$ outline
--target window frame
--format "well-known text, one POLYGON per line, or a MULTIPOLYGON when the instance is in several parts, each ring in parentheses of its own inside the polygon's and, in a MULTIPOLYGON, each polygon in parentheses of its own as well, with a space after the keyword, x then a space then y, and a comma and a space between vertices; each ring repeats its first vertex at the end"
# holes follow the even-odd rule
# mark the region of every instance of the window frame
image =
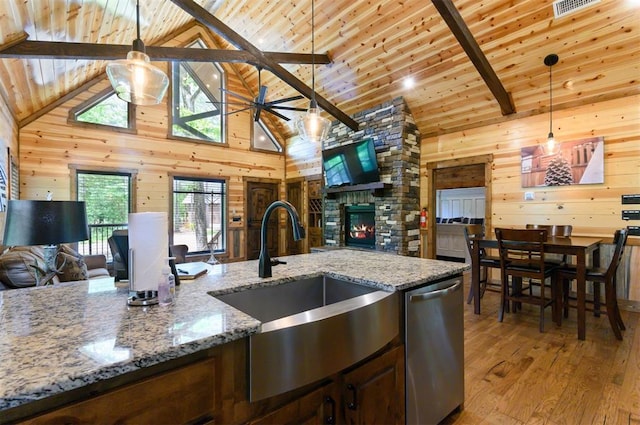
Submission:
MULTIPOLYGON (((174 187, 175 180, 190 181, 197 181, 219 183, 223 183, 223 190, 222 194, 223 204, 221 208, 220 228, 221 232, 220 239, 222 248, 215 250, 214 254, 226 254, 228 250, 228 238, 229 228, 228 224, 229 210, 229 177, 208 177, 180 174, 170 174, 169 185, 170 194, 169 205, 169 245, 175 244, 174 237, 175 232, 174 223, 174 216, 175 212, 174 207, 174 197, 176 193, 174 187)), ((189 248, 188 255, 208 255, 211 251, 205 250, 194 251, 189 248)))
MULTIPOLYGON (((167 135, 167 139, 206 144, 214 146, 228 146, 228 122, 224 97, 223 93, 227 85, 227 72, 219 62, 211 61, 205 61, 215 67, 221 76, 220 81, 221 95, 221 99, 217 100, 211 91, 202 88, 207 86, 197 75, 190 65, 190 61, 175 61, 171 63, 171 90, 169 91, 168 108, 169 114, 167 135), (182 65, 185 69, 202 90, 202 92, 212 103, 216 102, 220 102, 220 141, 216 141, 208 138, 204 135, 205 138, 189 137, 177 135, 173 135, 173 127, 175 123, 174 112, 179 105, 175 105, 175 101, 180 99, 179 93, 180 85, 179 78, 182 65)), ((205 49, 209 47, 199 36, 186 44, 186 49, 199 42, 205 49)), ((203 115, 201 118, 205 117, 207 113, 201 113, 194 116, 203 115)))
POLYGON ((77 116, 92 108, 109 97, 116 94, 112 87, 110 86, 102 90, 98 93, 69 110, 67 121, 68 124, 86 128, 107 130, 131 134, 137 134, 136 123, 136 105, 126 101, 128 114, 127 121, 127 127, 120 127, 96 123, 92 123, 78 120, 77 116))
MULTIPOLYGON (((129 213, 136 213, 136 198, 137 194, 136 189, 136 185, 138 170, 134 169, 115 168, 103 167, 88 167, 70 163, 69 168, 71 171, 71 199, 78 200, 78 182, 79 184, 78 174, 91 174, 112 175, 129 176, 129 202, 128 209, 129 213)), ((105 254, 108 258, 110 256, 105 254)))
POLYGON ((251 150, 253 151, 266 153, 273 154, 284 155, 284 146, 280 142, 274 135, 270 128, 267 125, 261 118, 256 122, 252 113, 251 118, 252 125, 251 126, 251 150), (273 150, 263 149, 255 146, 255 126, 256 124, 260 126, 262 130, 269 138, 271 142, 279 147, 279 150, 273 150))

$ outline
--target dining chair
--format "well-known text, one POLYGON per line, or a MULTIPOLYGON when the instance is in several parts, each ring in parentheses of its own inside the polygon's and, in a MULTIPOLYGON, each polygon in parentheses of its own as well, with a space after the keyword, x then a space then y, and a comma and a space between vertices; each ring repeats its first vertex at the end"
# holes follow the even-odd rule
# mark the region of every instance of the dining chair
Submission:
POLYGON ((509 303, 513 302, 514 306, 524 303, 538 305, 540 310, 539 328, 540 332, 544 332, 544 312, 546 307, 551 306, 553 319, 559 326, 561 322, 559 288, 553 271, 557 266, 544 260, 545 251, 544 244, 548 237, 546 229, 516 229, 496 228, 495 232, 498 243, 501 267, 501 302, 499 308, 499 322, 503 321, 505 310, 509 311, 509 303), (523 292, 522 283, 523 278, 537 280, 543 283, 548 277, 551 281, 551 286, 539 285, 539 290, 523 292), (547 297, 547 289, 550 289, 550 293, 547 297), (511 276, 511 285, 508 283, 511 276))
MULTIPOLYGON (((552 225, 530 224, 526 224, 526 229, 542 229, 547 230, 548 237, 570 237, 572 232, 572 225, 552 225)), ((560 266, 567 264, 568 259, 567 255, 550 253, 545 253, 545 262, 554 264, 560 266)), ((529 284, 530 292, 535 287, 540 285, 540 282, 530 279, 529 284)))
MULTIPOLYGON (((487 254, 485 249, 481 247, 479 256, 480 272, 479 280, 480 286, 480 298, 482 298, 486 289, 495 292, 500 292, 500 284, 492 283, 489 279, 488 268, 493 268, 500 269, 500 258, 495 256, 491 256, 487 254)), ((463 232, 470 257, 473 255, 473 238, 483 238, 485 235, 484 230, 484 226, 479 224, 464 225, 463 232)), ((467 300, 467 304, 470 304, 473 299, 473 289, 471 286, 467 300)))
MULTIPOLYGON (((572 233, 572 225, 548 225, 530 224, 526 224, 526 229, 544 229, 548 231, 548 236, 559 237, 570 237, 572 233)), ((546 261, 561 264, 567 263, 567 256, 559 254, 547 254, 546 261)))
MULTIPOLYGON (((609 265, 605 268, 587 268, 585 281, 589 281, 594 283, 593 290, 593 299, 587 302, 594 305, 593 310, 596 316, 599 316, 600 310, 600 291, 601 285, 604 285, 605 293, 605 303, 606 313, 615 336, 619 340, 623 340, 621 331, 626 329, 621 316, 617 301, 616 280, 616 273, 623 256, 628 234, 628 229, 620 229, 615 231, 613 243, 614 245, 614 251, 609 265)), ((570 265, 566 265, 556 270, 556 276, 562 284, 564 317, 568 317, 568 308, 577 306, 571 303, 575 298, 570 296, 570 290, 569 285, 571 280, 576 280, 577 272, 575 266, 570 265)))
POLYGON ((175 263, 177 264, 186 262, 186 256, 188 252, 188 245, 184 244, 175 244, 177 245, 172 245, 170 246, 170 250, 171 256, 175 257, 175 263))

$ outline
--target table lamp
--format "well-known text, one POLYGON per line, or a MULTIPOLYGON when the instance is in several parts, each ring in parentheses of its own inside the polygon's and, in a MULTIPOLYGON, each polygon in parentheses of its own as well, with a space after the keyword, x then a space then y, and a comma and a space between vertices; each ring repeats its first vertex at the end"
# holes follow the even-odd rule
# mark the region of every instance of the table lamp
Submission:
POLYGON ((9 200, 6 214, 3 244, 7 246, 23 246, 44 245, 44 259, 47 266, 47 273, 56 272, 55 260, 59 244, 82 241, 90 238, 87 224, 85 203, 77 201, 49 201, 27 200, 9 200))

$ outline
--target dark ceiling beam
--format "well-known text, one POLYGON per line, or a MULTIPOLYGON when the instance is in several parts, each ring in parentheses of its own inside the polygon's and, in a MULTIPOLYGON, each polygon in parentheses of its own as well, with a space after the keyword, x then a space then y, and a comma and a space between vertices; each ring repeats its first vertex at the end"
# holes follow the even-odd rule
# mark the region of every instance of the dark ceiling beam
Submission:
MULTIPOLYGON (((96 44, 87 43, 65 42, 31 41, 22 40, 7 46, 0 46, 0 58, 23 58, 28 57, 42 59, 74 59, 109 60, 124 59, 128 52, 132 50, 132 45, 96 44)), ((163 47, 145 46, 151 61, 181 61, 204 62, 227 62, 248 63, 255 62, 255 57, 247 51, 235 50, 185 48, 173 47, 163 47)), ((307 54, 272 52, 264 52, 265 56, 272 60, 280 63, 299 64, 313 64, 312 54, 307 54)), ((327 64, 331 62, 329 56, 325 54, 315 54, 315 62, 321 64, 327 64)))
MULTIPOLYGON (((199 22, 226 40, 238 49, 246 51, 253 55, 258 64, 267 69, 276 76, 309 99, 312 97, 312 89, 305 84, 270 57, 241 36, 206 10, 192 0, 170 0, 175 4, 193 17, 199 22)), ((358 123, 338 108, 316 93, 315 98, 319 106, 334 117, 356 132, 359 128, 358 123)))
POLYGON ((478 71, 499 104, 503 115, 508 115, 516 112, 515 106, 509 94, 500 81, 463 19, 451 0, 432 0, 432 2, 478 71))

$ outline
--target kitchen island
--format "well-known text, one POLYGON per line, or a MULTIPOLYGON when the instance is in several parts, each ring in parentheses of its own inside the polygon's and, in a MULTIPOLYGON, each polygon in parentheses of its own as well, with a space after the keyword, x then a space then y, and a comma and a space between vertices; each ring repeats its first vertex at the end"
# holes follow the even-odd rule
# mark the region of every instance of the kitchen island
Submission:
MULTIPOLYGON (((129 307, 126 302, 128 291, 110 284, 82 282, 1 292, 0 298, 0 423, 15 421, 118 388, 122 385, 153 378, 157 374, 185 367, 197 361, 230 357, 215 350, 229 345, 235 353, 243 352, 242 346, 233 344, 260 331, 260 322, 211 296, 211 292, 219 293, 272 285, 307 277, 328 275, 388 291, 401 291, 458 274, 469 268, 466 264, 414 258, 381 253, 345 250, 280 257, 286 263, 274 267, 272 278, 258 278, 257 261, 215 265, 209 273, 193 281, 185 281, 178 287, 176 301, 173 306, 129 307)), ((225 372, 218 367, 215 373, 222 377, 225 372)), ((225 402, 217 399, 212 403, 219 405, 225 402)), ((224 390, 225 382, 216 385, 224 390)))

